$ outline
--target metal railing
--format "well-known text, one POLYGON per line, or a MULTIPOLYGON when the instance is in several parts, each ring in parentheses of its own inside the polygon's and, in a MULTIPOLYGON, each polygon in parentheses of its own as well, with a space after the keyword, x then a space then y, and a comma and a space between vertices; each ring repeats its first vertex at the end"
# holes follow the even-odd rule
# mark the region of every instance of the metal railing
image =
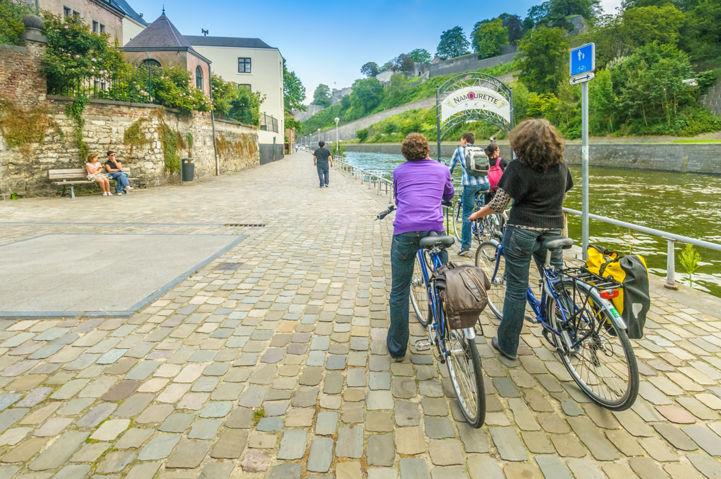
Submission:
MULTIPOLYGON (((665 287, 676 290, 675 277, 675 242, 688 244, 721 252, 721 244, 713 243, 648 227, 589 213, 589 218, 595 220, 621 227, 630 229, 666 240, 667 244, 667 262, 665 287)), ((392 182, 376 174, 361 169, 342 161, 338 161, 341 169, 360 179, 364 183, 368 182, 369 188, 376 188, 378 193, 392 194, 392 182)), ((569 208, 562 208, 566 213, 578 216, 583 216, 581 211, 569 208)))
POLYGON ((279 134, 279 121, 274 117, 262 112, 260 120, 260 129, 266 131, 271 131, 279 134))

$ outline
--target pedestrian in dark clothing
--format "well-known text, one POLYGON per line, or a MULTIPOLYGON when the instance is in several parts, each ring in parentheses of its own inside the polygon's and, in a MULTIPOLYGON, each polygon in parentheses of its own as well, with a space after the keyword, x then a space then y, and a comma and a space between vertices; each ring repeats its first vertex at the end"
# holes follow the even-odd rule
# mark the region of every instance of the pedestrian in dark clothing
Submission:
POLYGON ((333 160, 330 151, 325 146, 325 141, 319 141, 319 148, 314 151, 313 155, 314 165, 316 166, 321 188, 328 187, 329 181, 329 166, 333 167, 333 160))

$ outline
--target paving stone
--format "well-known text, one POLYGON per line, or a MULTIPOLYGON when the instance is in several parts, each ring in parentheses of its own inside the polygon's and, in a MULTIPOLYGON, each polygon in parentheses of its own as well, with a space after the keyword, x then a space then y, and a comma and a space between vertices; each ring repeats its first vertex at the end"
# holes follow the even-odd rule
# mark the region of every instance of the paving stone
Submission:
POLYGON ((62 468, 57 474, 53 476, 53 479, 77 479, 87 477, 90 472, 91 468, 89 465, 69 465, 62 468))
POLYGON ((17 444, 27 436, 32 430, 32 428, 24 427, 15 428, 9 429, 3 433, 0 437, 0 446, 4 446, 9 445, 13 446, 17 444))
POLYGON ((98 358, 96 362, 97 364, 106 365, 115 363, 119 359, 127 353, 128 349, 112 349, 98 358))
POLYGON ((400 427, 395 429, 394 433, 396 449, 399 454, 415 455, 420 454, 426 451, 426 447, 423 430, 421 427, 400 427))
POLYGON ((573 479, 573 477, 565 466, 558 457, 551 455, 537 455, 535 459, 542 472, 544 477, 556 479, 573 479))
POLYGON ((240 428, 245 429, 249 428, 253 425, 254 415, 254 411, 249 408, 241 407, 233 410, 233 411, 227 419, 225 423, 226 426, 232 428, 240 428))
POLYGON ((0 459, 2 462, 9 463, 26 463, 42 449, 47 443, 49 439, 43 438, 32 438, 21 442, 21 443, 4 454, 0 459))
POLYGON ((430 479, 426 462, 423 458, 401 458, 399 463, 400 471, 400 479, 430 479))
POLYGON ((301 467, 299 464, 291 463, 283 463, 275 466, 271 469, 267 479, 300 479, 301 475, 301 467))
POLYGON ((450 438, 457 436, 456 435, 451 423, 448 418, 442 417, 424 417, 425 433, 427 437, 435 439, 450 438))
POLYGON ((139 393, 131 396, 124 401, 113 414, 118 417, 128 418, 136 416, 148 406, 155 396, 149 393, 139 393))
POLYGON ((692 453, 687 455, 688 460, 693 464, 693 466, 705 476, 710 479, 717 479, 721 478, 721 467, 715 459, 705 454, 692 453))
POLYGON ((85 428, 89 427, 91 428, 96 426, 108 417, 117 408, 116 404, 105 402, 93 407, 88 413, 79 419, 76 423, 78 427, 85 428))
POLYGON ((457 423, 460 438, 467 453, 489 453, 489 446, 487 436, 483 429, 471 427, 465 421, 457 423))
POLYGON ((136 457, 136 453, 132 451, 113 451, 103 457, 97 468, 97 472, 104 473, 116 473, 120 472, 128 466, 136 457))
POLYGON ((331 438, 317 437, 313 439, 310 449, 307 466, 307 470, 313 472, 319 472, 323 473, 328 471, 332 462, 333 456, 333 441, 331 438))
POLYGON ((384 372, 370 372, 370 381, 369 385, 372 390, 389 390, 391 385, 391 374, 384 372))
POLYGON ((336 446, 336 456, 341 457, 360 458, 363 453, 363 426, 342 426, 338 428, 338 436, 336 446))
POLYGON ((224 429, 221 433, 210 454, 212 458, 223 459, 235 459, 239 458, 246 446, 248 437, 248 431, 240 429, 224 429))
POLYGON ((286 429, 283 434, 280 445, 280 448, 277 455, 278 459, 285 459, 289 460, 300 459, 304 454, 306 447, 306 434, 305 430, 295 429, 286 429))
POLYGON ((682 426, 682 431, 687 435, 705 451, 710 455, 715 456, 721 456, 721 438, 710 430, 703 426, 682 426))
POLYGON ((573 430, 580 439, 588 448, 592 455, 598 460, 607 461, 611 461, 619 458, 618 452, 613 447, 602 435, 589 419, 582 417, 575 417, 567 419, 573 430))
POLYGON ((199 416, 205 418, 221 418, 227 416, 232 408, 232 402, 228 401, 213 401, 208 404, 200 411, 199 416))
POLYGON ((92 439, 102 441, 112 441, 116 438, 128 428, 130 424, 130 420, 126 419, 115 419, 104 422, 90 437, 92 439))
POLYGON ((669 421, 679 424, 694 424, 697 420, 693 415, 686 410, 680 407, 673 405, 667 406, 659 406, 655 408, 669 421))
POLYGON ((291 403, 294 407, 307 407, 315 405, 317 400, 318 393, 319 391, 317 387, 301 387, 294 392, 293 397, 291 403))
POLYGON ((106 393, 102 397, 103 400, 108 401, 113 401, 113 402, 122 400, 129 396, 142 384, 138 381, 132 380, 122 380, 116 384, 106 393))
POLYGON ((331 370, 342 370, 346 368, 346 356, 329 355, 326 362, 326 369, 331 370))
POLYGON ((159 460, 168 457, 180 439, 180 435, 174 434, 161 434, 154 437, 140 452, 137 458, 144 461, 149 460, 159 460))
POLYGON ((489 432, 501 458, 506 461, 525 461, 527 458, 527 454, 525 448, 513 428, 507 427, 489 427, 489 432))
POLYGON ((366 399, 366 405, 368 410, 393 409, 394 407, 394 402, 393 397, 390 391, 382 390, 372 390, 367 393, 366 399))
POLYGON ((420 414, 417 403, 415 403, 404 401, 396 401, 394 405, 395 417, 396 424, 399 426, 414 426, 420 424, 420 414))
POLYGON ((250 385, 243 393, 238 400, 238 404, 241 406, 250 408, 259 407, 262 403, 265 396, 267 390, 265 387, 253 385, 250 385))
POLYGON ((134 465, 130 470, 125 478, 126 479, 152 479, 155 475, 157 471, 160 467, 161 463, 158 462, 154 463, 147 462, 134 465))
POLYGON ((392 434, 377 434, 369 436, 367 444, 366 457, 368 465, 375 466, 392 466, 395 458, 395 452, 394 439, 392 434))
POLYGON ((0 411, 2 411, 22 398, 22 394, 0 394, 0 411))
POLYGON ((654 427, 659 434, 675 448, 680 450, 689 451, 697 449, 696 443, 683 432, 682 432, 680 428, 671 424, 660 423, 662 424, 654 424, 654 427))
POLYGON ((206 456, 210 447, 210 443, 206 441, 192 440, 187 440, 183 439, 176 447, 166 463, 165 467, 170 469, 177 468, 190 469, 197 468, 206 456))
POLYGON ((330 411, 323 411, 318 414, 316 422, 315 433, 319 435, 332 435, 336 433, 336 429, 338 420, 338 413, 330 411))
POLYGON ((138 448, 147 440, 151 437, 154 431, 150 429, 131 428, 114 444, 117 449, 138 448))
POLYGON ((340 372, 332 371, 326 374, 324 382, 323 391, 326 394, 338 394, 342 391, 344 379, 343 375, 340 372))
POLYGON ((629 465, 639 478, 644 479, 670 479, 668 475, 663 470, 654 460, 644 457, 635 457, 628 460, 629 465))
POLYGON ((188 435, 189 439, 213 439, 217 436, 217 432, 222 423, 222 420, 216 419, 200 419, 194 422, 192 428, 188 435))
POLYGON ((28 468, 34 471, 39 471, 55 469, 66 463, 88 436, 88 432, 74 431, 68 431, 63 434, 28 465, 28 468))
POLYGON ((99 443, 84 444, 71 458, 71 462, 88 462, 93 463, 110 448, 110 443, 99 442, 99 443))

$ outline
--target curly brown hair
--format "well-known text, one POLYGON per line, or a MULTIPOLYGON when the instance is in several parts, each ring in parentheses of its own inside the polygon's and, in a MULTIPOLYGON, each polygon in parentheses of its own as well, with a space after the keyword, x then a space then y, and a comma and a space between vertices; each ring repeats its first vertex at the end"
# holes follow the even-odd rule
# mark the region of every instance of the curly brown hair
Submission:
POLYGON ((563 162, 564 141, 556 127, 544 119, 529 119, 522 122, 511 131, 509 138, 511 147, 518 159, 536 171, 545 172, 549 167, 563 162))
POLYGON ((419 161, 427 158, 430 152, 429 144, 425 136, 419 133, 409 133, 402 142, 401 151, 407 161, 419 161))

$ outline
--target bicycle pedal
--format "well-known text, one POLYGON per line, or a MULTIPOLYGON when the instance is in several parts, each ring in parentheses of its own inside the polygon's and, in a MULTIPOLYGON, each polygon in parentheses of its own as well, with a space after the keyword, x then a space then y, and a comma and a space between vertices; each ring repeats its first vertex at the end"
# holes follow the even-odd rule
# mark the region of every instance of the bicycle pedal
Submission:
POLYGON ((429 340, 425 339, 418 339, 414 344, 416 351, 427 351, 431 349, 431 344, 429 340))
POLYGON ((534 324, 537 322, 536 319, 531 316, 527 314, 525 315, 524 316, 524 320, 532 324, 534 324))

